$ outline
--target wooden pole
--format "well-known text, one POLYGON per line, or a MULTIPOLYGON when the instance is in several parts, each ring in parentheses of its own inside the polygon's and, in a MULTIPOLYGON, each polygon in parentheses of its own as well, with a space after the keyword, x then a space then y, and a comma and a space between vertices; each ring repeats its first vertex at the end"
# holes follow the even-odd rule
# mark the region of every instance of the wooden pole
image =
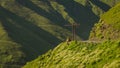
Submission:
POLYGON ((64 26, 68 26, 72 27, 72 39, 73 41, 76 40, 76 27, 80 25, 79 24, 73 23, 74 24, 66 25, 64 26))

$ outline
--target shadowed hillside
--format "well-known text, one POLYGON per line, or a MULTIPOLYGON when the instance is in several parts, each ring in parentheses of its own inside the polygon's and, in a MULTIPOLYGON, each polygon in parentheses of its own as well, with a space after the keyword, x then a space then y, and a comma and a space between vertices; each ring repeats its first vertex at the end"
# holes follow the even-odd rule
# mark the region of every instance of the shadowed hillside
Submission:
MULTIPOLYGON (((60 15, 57 11, 51 11, 47 12, 41 8, 39 7, 31 1, 30 0, 20 1, 22 0, 17 0, 15 1, 19 3, 19 4, 24 6, 30 9, 43 16, 47 18, 54 23, 58 23, 56 24, 63 26, 65 23, 69 23, 65 20, 64 20, 62 16, 61 17, 61 13, 60 15)), ((45 1, 43 2, 47 2, 47 3, 51 9, 52 10, 54 10, 49 2, 50 1, 45 1)))
POLYGON ((73 0, 56 0, 56 2, 57 2, 65 7, 65 10, 70 16, 71 17, 75 20, 76 23, 80 23, 80 25, 78 33, 79 34, 81 38, 86 39, 90 36, 89 35, 90 31, 94 24, 98 21, 99 17, 94 14, 91 7, 89 6, 90 7, 84 6, 78 3, 73 0))
POLYGON ((51 48, 55 47, 51 45, 60 42, 60 40, 56 38, 47 32, 39 28, 30 22, 25 20, 22 18, 18 16, 13 13, 12 13, 4 8, 2 7, 0 7, 0 11, 1 9, 0 13, 1 17, 0 18, 2 22, 2 24, 7 32, 10 38, 14 40, 13 41, 17 42, 26 47, 23 47, 28 50, 29 54, 33 52, 33 54, 34 54, 38 55, 43 53, 50 48, 51 48), (59 40, 58 42, 56 41, 55 40, 59 40), (29 47, 30 49, 30 50, 28 49, 29 47), (50 40, 53 39, 54 39, 54 40, 50 40), (44 47, 44 51, 43 49, 44 47))
POLYGON ((107 11, 111 8, 110 6, 104 3, 99 0, 90 0, 92 3, 100 7, 102 10, 107 11))

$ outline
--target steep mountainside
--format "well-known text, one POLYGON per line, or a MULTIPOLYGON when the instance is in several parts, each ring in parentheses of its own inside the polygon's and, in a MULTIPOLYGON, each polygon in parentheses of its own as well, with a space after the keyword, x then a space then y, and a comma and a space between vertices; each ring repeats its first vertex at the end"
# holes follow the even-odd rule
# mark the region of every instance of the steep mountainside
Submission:
MULTIPOLYGON (((88 39, 90 31, 95 23, 99 20, 99 16, 110 9, 112 7, 117 3, 120 1, 120 0, 0 0, 0 41, 9 41, 14 42, 22 46, 22 48, 27 55, 27 59, 25 60, 30 60, 36 57, 41 54, 42 54, 56 46, 58 43, 65 40, 67 36, 71 36, 71 29, 70 27, 66 27, 63 25, 75 23, 79 23, 80 25, 80 26, 77 31, 77 38, 80 39, 88 39)), ((0 43, 2 45, 4 45, 4 43, 0 43)))
MULTIPOLYGON (((25 6, 20 2, 19 4, 19 0, 0 0, 1 1, 0 12, 0 33, 0 38, 2 41, 7 40, 12 41, 18 43, 23 46, 24 51, 29 55, 27 56, 31 56, 31 58, 30 59, 43 53, 49 49, 52 48, 61 41, 64 40, 65 37, 70 35, 72 33, 66 29, 64 29, 54 22, 53 24, 51 20, 48 20, 48 18, 44 17, 44 16, 48 16, 52 19, 52 13, 46 12, 46 11, 41 9, 38 7, 31 1, 30 2, 26 0, 25 2, 23 1, 21 1, 28 5, 26 6, 25 6), (40 15, 36 12, 38 12, 45 15, 43 16, 42 15, 40 15), (26 7, 29 5, 31 7, 26 7), (30 8, 32 9, 29 9, 30 8), (42 25, 44 26, 41 26, 42 25)), ((54 17, 53 19, 54 20, 58 20, 54 18, 58 18, 55 16, 54 17)), ((61 21, 64 20, 63 18, 61 21)), ((44 6, 44 3, 43 4, 44 6)))
POLYGON ((71 42, 70 45, 65 44, 67 43, 62 43, 55 48, 55 49, 50 51, 34 60, 32 62, 28 62, 23 68, 119 68, 120 66, 120 41, 112 41, 100 42, 102 43, 98 42, 96 42, 90 43, 89 41, 87 42, 71 42))
POLYGON ((114 40, 120 40, 120 4, 118 4, 118 5, 111 9, 103 15, 102 15, 100 20, 99 23, 97 23, 91 32, 90 39, 93 40, 107 40, 105 39, 114 40))

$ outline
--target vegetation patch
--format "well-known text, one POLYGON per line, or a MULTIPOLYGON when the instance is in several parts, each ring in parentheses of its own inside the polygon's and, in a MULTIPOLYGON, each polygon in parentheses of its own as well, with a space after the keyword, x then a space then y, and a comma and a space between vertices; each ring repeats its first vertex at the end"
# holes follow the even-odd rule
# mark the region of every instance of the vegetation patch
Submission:
POLYGON ((50 68, 57 68, 55 67, 59 68, 63 67, 68 68, 97 68, 95 67, 100 68, 104 68, 102 67, 106 68, 111 67, 109 68, 113 67, 118 68, 120 67, 120 51, 119 53, 120 45, 120 41, 107 41, 99 43, 92 43, 82 42, 78 42, 73 41, 70 45, 67 45, 66 42, 59 45, 54 49, 41 56, 36 59, 32 61, 27 63, 23 68, 38 68, 40 67, 45 68, 49 67, 50 68))

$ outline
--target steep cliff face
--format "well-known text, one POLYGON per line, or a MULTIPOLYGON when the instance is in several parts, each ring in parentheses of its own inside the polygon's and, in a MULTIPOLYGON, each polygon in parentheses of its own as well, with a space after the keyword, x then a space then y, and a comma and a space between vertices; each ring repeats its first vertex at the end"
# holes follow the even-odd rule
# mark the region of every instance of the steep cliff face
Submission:
POLYGON ((93 40, 108 40, 106 39, 113 40, 120 40, 120 9, 119 11, 120 7, 120 4, 118 4, 118 5, 111 9, 109 11, 102 15, 100 20, 95 26, 91 32, 90 39, 93 40))

